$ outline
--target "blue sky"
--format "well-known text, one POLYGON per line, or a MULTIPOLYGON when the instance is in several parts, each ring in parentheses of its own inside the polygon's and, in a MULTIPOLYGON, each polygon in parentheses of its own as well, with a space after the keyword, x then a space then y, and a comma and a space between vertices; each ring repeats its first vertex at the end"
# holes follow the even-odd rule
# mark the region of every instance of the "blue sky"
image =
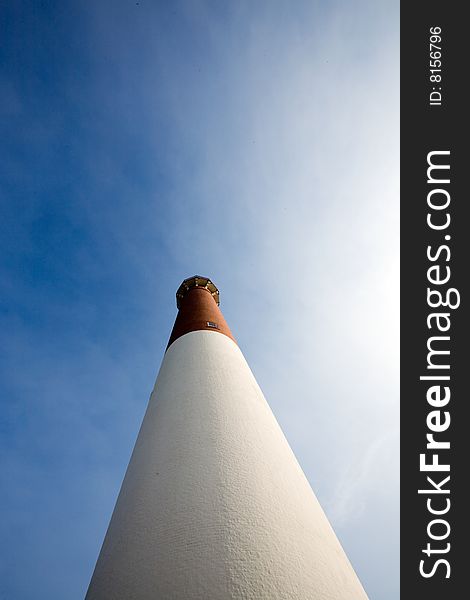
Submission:
POLYGON ((372 600, 393 600, 398 594, 398 2, 180 1, 17 2, 0 8, 0 153, 1 451, 0 490, 1 532, 0 599, 83 599, 176 313, 174 294, 182 279, 196 273, 211 277, 221 290, 221 308, 305 472, 372 600))

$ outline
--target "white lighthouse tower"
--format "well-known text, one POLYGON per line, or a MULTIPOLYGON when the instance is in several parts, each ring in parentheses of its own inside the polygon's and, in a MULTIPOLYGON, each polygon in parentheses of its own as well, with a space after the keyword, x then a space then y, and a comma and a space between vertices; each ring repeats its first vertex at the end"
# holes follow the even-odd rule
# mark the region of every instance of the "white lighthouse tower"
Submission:
POLYGON ((85 600, 367 600, 367 596, 306 479, 219 309, 219 291, 209 279, 196 276, 184 281, 177 292, 178 314, 85 600))

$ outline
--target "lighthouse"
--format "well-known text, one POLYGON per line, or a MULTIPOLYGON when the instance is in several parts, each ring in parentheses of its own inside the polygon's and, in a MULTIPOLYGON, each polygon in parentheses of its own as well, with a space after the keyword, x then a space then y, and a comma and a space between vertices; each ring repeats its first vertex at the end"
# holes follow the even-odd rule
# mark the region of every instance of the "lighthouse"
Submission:
POLYGON ((184 280, 176 294, 178 313, 160 369, 86 596, 86 600, 366 600, 367 596, 265 399, 219 307, 219 291, 209 278, 196 276, 184 280))

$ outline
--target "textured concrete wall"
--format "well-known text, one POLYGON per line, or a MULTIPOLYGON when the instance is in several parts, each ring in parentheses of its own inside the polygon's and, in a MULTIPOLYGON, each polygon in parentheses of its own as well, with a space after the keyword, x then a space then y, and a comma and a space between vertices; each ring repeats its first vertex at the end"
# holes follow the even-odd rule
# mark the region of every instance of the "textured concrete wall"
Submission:
POLYGON ((226 336, 216 332, 194 331, 176 340, 167 351, 155 386, 89 588, 86 600, 221 600, 228 599, 365 600, 366 595, 328 522, 237 345, 226 336))

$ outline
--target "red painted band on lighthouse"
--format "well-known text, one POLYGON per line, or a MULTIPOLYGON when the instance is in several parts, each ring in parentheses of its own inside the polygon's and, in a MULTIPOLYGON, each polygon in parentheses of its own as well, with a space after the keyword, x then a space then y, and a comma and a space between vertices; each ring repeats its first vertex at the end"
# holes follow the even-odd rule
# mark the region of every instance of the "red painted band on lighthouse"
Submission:
POLYGON ((194 277, 184 281, 177 292, 177 301, 179 309, 167 348, 177 339, 190 332, 201 330, 206 330, 224 334, 236 342, 217 304, 218 298, 218 290, 208 278, 194 277))

